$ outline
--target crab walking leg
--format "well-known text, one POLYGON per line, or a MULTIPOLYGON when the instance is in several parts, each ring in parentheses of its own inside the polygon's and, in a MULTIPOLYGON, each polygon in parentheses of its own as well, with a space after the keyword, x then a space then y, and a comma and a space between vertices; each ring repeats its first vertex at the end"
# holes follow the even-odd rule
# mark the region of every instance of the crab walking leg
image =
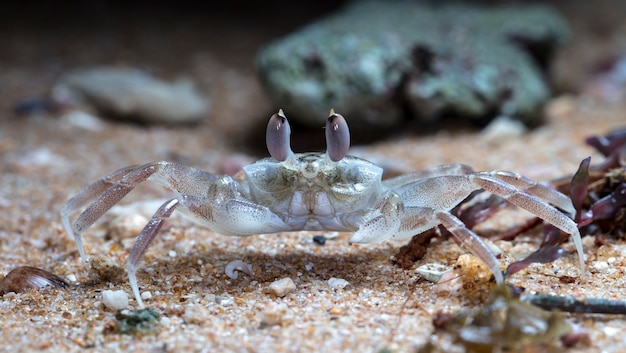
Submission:
POLYGON ((537 182, 523 176, 517 173, 505 171, 475 172, 471 167, 461 164, 447 164, 400 176, 382 182, 388 187, 400 193, 411 188, 411 184, 425 179, 438 177, 468 175, 472 174, 483 175, 498 179, 507 183, 527 193, 535 196, 546 202, 547 202, 568 213, 572 217, 576 213, 570 199, 566 196, 550 187, 537 182))
POLYGON ((457 175, 467 175, 473 173, 474 171, 470 166, 459 164, 446 164, 418 171, 388 179, 383 181, 384 185, 401 193, 404 188, 410 186, 410 183, 417 181, 435 177, 457 175))
POLYGON ((145 307, 140 295, 136 274, 140 261, 162 226, 166 218, 170 217, 172 213, 180 204, 178 199, 171 199, 165 203, 157 210, 148 223, 141 232, 136 241, 132 249, 128 258, 126 267, 131 288, 138 304, 141 309, 145 307))
POLYGON ((500 265, 495 256, 479 236, 465 226, 465 225, 461 220, 447 212, 436 212, 435 217, 439 223, 445 227, 454 237, 460 243, 481 259, 488 267, 493 274, 497 283, 500 284, 504 282, 504 278, 501 270, 500 269, 500 265))
MULTIPOLYGON (((79 250, 84 262, 85 260, 84 249, 82 249, 81 233, 90 226, 106 212, 130 192, 138 184, 144 181, 156 171, 156 167, 152 165, 145 167, 137 167, 127 172, 120 180, 116 181, 104 191, 94 198, 86 208, 73 223, 71 229, 75 238, 80 245, 79 250)), ((88 202, 85 195, 84 203, 88 202)))
POLYGON ((123 168, 86 187, 63 205, 61 212, 62 220, 68 234, 72 234, 77 244, 82 260, 87 260, 82 243, 81 233, 90 226, 112 207, 123 198, 139 184, 149 179, 180 193, 203 193, 217 177, 212 174, 194 168, 167 162, 155 162, 137 166, 123 168), (86 205, 87 206, 74 222, 70 223, 69 216, 86 205))
POLYGON ((495 178, 480 174, 468 176, 468 181, 486 190, 503 198, 509 202, 528 211, 565 232, 570 234, 575 245, 579 258, 582 276, 585 272, 585 263, 581 237, 576 223, 560 211, 546 203, 537 197, 516 189, 515 187, 495 178))
POLYGON ((86 204, 92 201, 126 175, 138 166, 130 166, 118 170, 87 186, 76 195, 67 201, 61 208, 61 217, 63 225, 67 233, 73 235, 74 239, 76 243, 82 260, 86 262, 86 257, 82 241, 81 232, 76 230, 76 222, 73 227, 70 223, 69 216, 81 208, 86 204))
POLYGON ((485 175, 495 178, 515 187, 542 200, 547 202, 568 213, 572 217, 574 216, 576 211, 570 198, 554 189, 550 187, 527 178, 517 173, 501 171, 492 171, 490 172, 481 172, 477 173, 478 176, 485 175))
POLYGON ((400 228, 394 236, 399 239, 410 238, 417 234, 421 233, 438 225, 444 226, 452 235, 457 240, 460 245, 464 246, 483 261, 494 275, 495 279, 498 283, 503 283, 503 276, 500 269, 500 265, 495 256, 478 235, 466 227, 462 221, 448 212, 427 207, 417 207, 405 207, 400 228))

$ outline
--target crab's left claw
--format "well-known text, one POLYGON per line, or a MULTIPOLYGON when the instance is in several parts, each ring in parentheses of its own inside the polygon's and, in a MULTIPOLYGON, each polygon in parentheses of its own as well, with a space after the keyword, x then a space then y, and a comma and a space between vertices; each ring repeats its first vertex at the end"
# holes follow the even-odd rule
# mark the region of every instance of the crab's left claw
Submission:
POLYGON ((404 209, 403 203, 399 196, 395 192, 389 191, 377 203, 372 209, 364 218, 365 221, 353 235, 349 240, 350 243, 366 243, 382 241, 393 237, 398 231, 401 225, 402 216, 404 209))

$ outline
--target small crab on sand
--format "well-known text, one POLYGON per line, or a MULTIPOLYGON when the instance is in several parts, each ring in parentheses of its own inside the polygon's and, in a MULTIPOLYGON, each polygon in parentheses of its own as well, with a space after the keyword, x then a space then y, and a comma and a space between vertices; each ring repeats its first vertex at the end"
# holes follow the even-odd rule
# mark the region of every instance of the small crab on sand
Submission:
POLYGON ((139 306, 144 307, 140 294, 136 274, 141 259, 166 219, 176 210, 180 210, 211 230, 226 235, 238 236, 306 230, 345 231, 354 232, 349 241, 353 243, 379 242, 391 238, 408 238, 439 225, 443 226, 463 245, 485 262, 500 284, 504 279, 498 261, 482 240, 450 211, 476 190, 483 190, 499 196, 539 217, 571 235, 578 253, 582 273, 584 273, 584 260, 581 238, 576 224, 571 218, 575 211, 569 198, 555 190, 515 173, 499 171, 477 172, 468 166, 459 164, 443 165, 382 181, 382 168, 366 160, 347 155, 349 147, 349 131, 344 117, 331 110, 326 122, 326 152, 294 153, 290 147, 290 127, 282 109, 270 118, 266 131, 267 146, 271 156, 244 167, 239 177, 212 174, 195 168, 163 161, 120 169, 89 185, 65 203, 60 211, 66 232, 74 237, 82 259, 86 260, 81 234, 139 184, 149 180, 176 191, 178 195, 162 205, 141 232, 128 258, 126 266, 132 290, 139 306), (72 223, 69 216, 84 208, 72 223))

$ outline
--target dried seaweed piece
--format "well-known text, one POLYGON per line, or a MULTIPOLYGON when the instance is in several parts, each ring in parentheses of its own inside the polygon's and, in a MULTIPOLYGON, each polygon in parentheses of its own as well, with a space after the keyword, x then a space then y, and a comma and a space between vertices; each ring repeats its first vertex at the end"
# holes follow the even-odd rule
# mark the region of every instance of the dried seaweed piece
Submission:
POLYGON ((597 238, 612 234, 622 238, 626 232, 626 127, 611 132, 604 136, 591 136, 586 139, 587 144, 594 147, 607 158, 599 163, 590 167, 589 158, 584 159, 573 178, 565 177, 554 182, 559 191, 569 194, 577 211, 575 219, 582 235, 595 234, 597 244, 605 240, 597 238))
POLYGON ((533 263, 549 263, 555 261, 565 255, 566 251, 559 246, 567 239, 559 229, 551 225, 547 225, 543 227, 544 239, 540 247, 535 251, 523 259, 510 264, 504 274, 506 276, 511 275, 527 267, 533 263))
POLYGON ((152 332, 155 330, 156 326, 160 320, 160 314, 155 310, 151 308, 145 308, 147 309, 131 310, 120 310, 116 315, 116 328, 118 333, 125 334, 144 334, 152 332))
POLYGON ((614 153, 620 151, 626 144, 626 128, 620 128, 610 132, 605 136, 599 136, 595 135, 586 138, 585 142, 589 145, 593 147, 601 153, 606 157, 608 157, 614 153))
POLYGON ((21 293, 31 289, 43 289, 47 287, 62 288, 68 287, 68 283, 61 277, 50 272, 34 267, 25 266, 12 269, 4 278, 0 279, 0 295, 12 292, 17 293, 21 293))
POLYGON ((572 328, 566 321, 563 314, 556 310, 549 312, 533 305, 514 298, 511 289, 505 285, 499 285, 494 288, 490 297, 483 307, 460 313, 451 318, 445 325, 445 330, 453 336, 455 340, 463 345, 467 352, 485 353, 498 352, 504 349, 518 350, 529 345, 535 345, 550 342, 571 332, 572 328))
POLYGON ((471 229, 476 225, 485 221, 498 211, 504 208, 509 204, 501 197, 494 195, 490 195, 488 198, 481 202, 477 202, 467 207, 463 208, 462 206, 475 196, 482 191, 481 190, 473 193, 462 203, 454 210, 458 218, 461 219, 466 226, 471 229))
POLYGON ((584 202, 587 197, 588 193, 589 175, 589 169, 591 157, 586 157, 581 163, 577 171, 574 175, 570 184, 570 197, 572 201, 573 205, 576 210, 576 214, 574 219, 576 222, 580 222, 580 219, 584 202))

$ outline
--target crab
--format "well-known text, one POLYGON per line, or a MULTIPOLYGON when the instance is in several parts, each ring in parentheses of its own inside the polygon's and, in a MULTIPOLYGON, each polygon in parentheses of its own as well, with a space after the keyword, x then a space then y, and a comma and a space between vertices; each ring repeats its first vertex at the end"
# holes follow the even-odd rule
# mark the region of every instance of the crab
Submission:
POLYGON ((64 228, 75 239, 82 261, 87 262, 81 234, 139 184, 149 180, 175 191, 178 195, 162 204, 139 235, 128 257, 126 268, 131 288, 139 307, 144 308, 136 276, 140 261, 166 219, 177 209, 212 230, 225 235, 238 236, 307 230, 353 232, 349 243, 369 243, 387 240, 409 238, 439 225, 445 227, 455 239, 483 261, 493 274, 497 283, 505 282, 499 262, 479 236, 465 226, 463 222, 450 212, 476 190, 483 190, 499 196, 524 209, 571 235, 579 257, 581 270, 584 275, 584 259, 581 238, 576 223, 572 220, 575 210, 570 199, 556 190, 512 172, 498 171, 478 172, 463 164, 444 165, 382 180, 383 169, 367 160, 347 155, 350 137, 346 119, 331 109, 325 128, 327 148, 325 152, 295 153, 290 148, 290 126, 282 110, 270 117, 266 132, 267 147, 271 156, 248 165, 235 177, 214 174, 176 163, 161 161, 120 169, 87 186, 62 206, 61 215, 64 228), (80 210, 84 210, 72 223, 69 216, 80 210))

